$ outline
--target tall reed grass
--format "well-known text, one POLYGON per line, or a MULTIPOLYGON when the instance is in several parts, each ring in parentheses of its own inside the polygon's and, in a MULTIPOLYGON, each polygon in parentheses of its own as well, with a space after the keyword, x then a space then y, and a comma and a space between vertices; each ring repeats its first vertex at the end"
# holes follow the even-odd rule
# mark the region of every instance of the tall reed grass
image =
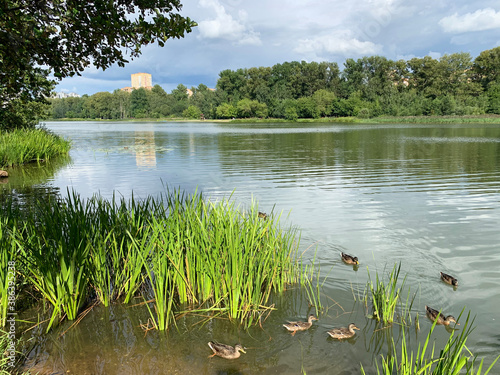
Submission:
MULTIPOLYGON (((177 190, 167 192, 159 198, 106 200, 98 196, 83 201, 76 193, 69 193, 66 199, 50 198, 37 200, 21 219, 24 224, 15 237, 9 234, 13 227, 2 223, 3 235, 0 240, 17 247, 26 278, 52 307, 47 331, 64 316, 73 321, 90 300, 95 299, 106 305, 122 297, 124 303, 130 302, 140 291, 147 303, 155 327, 160 330, 167 329, 174 320, 174 315, 184 309, 226 314, 231 319, 246 325, 254 324, 262 312, 270 308, 267 304, 272 293, 282 293, 290 283, 305 283, 306 278, 301 277, 301 264, 297 252, 296 230, 292 228, 282 229, 279 225, 279 216, 260 219, 255 206, 247 213, 227 199, 216 203, 204 200, 201 194, 188 195, 177 190)), ((21 213, 10 213, 13 218, 21 213)))
MULTIPOLYGON (((404 306, 401 302, 401 295, 406 279, 406 275, 402 280, 401 285, 398 286, 398 281, 400 277, 401 264, 395 264, 391 272, 389 273, 387 282, 380 278, 377 271, 374 284, 368 270, 369 278, 367 286, 371 299, 373 312, 372 315, 375 320, 381 321, 384 325, 393 324, 394 318, 398 304, 401 308, 401 317, 403 321, 410 317, 409 314, 414 298, 410 298, 409 290, 404 306)), ((368 295, 365 295, 365 301, 368 302, 368 295)))
MULTIPOLYGON (((466 322, 461 332, 457 335, 455 330, 453 330, 443 348, 438 352, 435 346, 435 342, 430 346, 432 335, 436 325, 436 321, 432 326, 424 342, 419 344, 416 352, 409 351, 404 327, 401 345, 401 350, 398 354, 397 347, 393 342, 393 353, 385 358, 382 354, 381 365, 377 362, 377 373, 387 375, 414 375, 418 374, 425 375, 455 375, 460 374, 481 375, 483 370, 484 358, 477 365, 477 359, 466 346, 466 342, 473 329, 473 318, 471 322, 469 313, 467 317, 466 322)), ((500 357, 499 355, 484 373, 484 375, 488 374, 500 357)), ((362 366, 362 374, 366 374, 362 366)))
POLYGON ((68 155, 70 147, 70 142, 58 136, 43 128, 35 129, 18 129, 11 131, 0 131, 0 167, 4 167, 22 164, 32 161, 38 161, 42 159, 47 160, 58 155, 68 155))

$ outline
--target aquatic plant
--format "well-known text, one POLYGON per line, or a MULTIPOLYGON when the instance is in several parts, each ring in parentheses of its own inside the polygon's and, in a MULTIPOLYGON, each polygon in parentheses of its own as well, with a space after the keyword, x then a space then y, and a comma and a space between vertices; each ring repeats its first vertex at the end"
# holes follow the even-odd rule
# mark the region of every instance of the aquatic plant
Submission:
POLYGON ((58 155, 68 155, 71 143, 68 141, 42 128, 36 129, 17 129, 12 131, 4 132, 0 131, 0 167, 12 166, 26 163, 32 161, 48 160, 58 155))
MULTIPOLYGON (((430 348, 430 341, 436 325, 436 321, 432 326, 423 344, 419 343, 416 353, 409 350, 404 328, 401 343, 401 351, 399 355, 397 352, 397 345, 393 344, 393 354, 386 357, 382 355, 381 362, 381 366, 377 361, 377 374, 388 374, 408 375, 419 374, 424 375, 459 374, 482 375, 484 358, 475 368, 477 359, 466 346, 466 342, 473 329, 473 319, 470 323, 470 312, 467 317, 465 324, 459 335, 455 335, 456 331, 452 331, 443 349, 436 353, 435 342, 430 348)), ((499 355, 484 373, 484 375, 488 374, 500 357, 499 355)), ((362 373, 365 374, 363 367, 361 366, 362 373)))
MULTIPOLYGON (((401 292, 404 287, 406 276, 404 277, 400 286, 397 286, 401 268, 401 262, 399 265, 395 264, 392 271, 389 273, 387 282, 379 278, 378 271, 376 274, 375 284, 373 283, 368 269, 369 280, 367 283, 367 289, 369 290, 371 298, 373 311, 372 315, 376 320, 381 321, 385 325, 391 324, 394 320, 394 315, 396 311, 397 305, 400 300, 401 292)), ((405 311, 408 316, 414 299, 410 301, 410 297, 409 293, 403 311, 405 311)))
POLYGON ((15 298, 16 272, 16 253, 17 247, 15 241, 11 241, 11 240, 16 232, 16 226, 10 227, 8 224, 8 218, 0 218, 0 249, 2 249, 0 252, 0 327, 4 327, 6 323, 7 314, 9 310, 10 302, 15 298))
POLYGON ((224 312, 231 318, 250 325, 259 317, 261 312, 267 309, 266 305, 272 293, 284 291, 288 283, 298 281, 299 273, 298 263, 295 257, 297 244, 293 241, 295 230, 284 232, 278 226, 275 217, 265 221, 258 219, 258 212, 254 207, 248 215, 243 215, 232 202, 226 200, 216 203, 204 201, 200 195, 186 196, 174 194, 164 199, 168 208, 168 217, 162 219, 154 218, 148 223, 152 234, 147 237, 156 240, 155 246, 148 245, 151 260, 144 263, 155 299, 155 309, 159 315, 165 315, 164 322, 158 316, 156 320, 159 328, 170 319, 172 311, 171 301, 174 294, 179 305, 208 305, 210 311, 224 312))
POLYGON ((265 220, 259 219, 256 207, 247 212, 240 210, 230 199, 217 202, 205 201, 199 193, 188 195, 179 191, 167 191, 166 195, 156 198, 105 201, 99 195, 83 201, 76 193, 68 193, 68 198, 36 199, 30 209, 23 213, 23 228, 16 237, 8 235, 5 240, 7 244, 17 244, 27 280, 53 306, 47 329, 64 316, 71 320, 76 318, 87 302, 94 298, 106 305, 122 296, 127 304, 140 290, 148 305, 155 327, 160 330, 167 329, 177 308, 186 305, 191 312, 197 309, 226 314, 231 319, 250 325, 270 308, 267 304, 272 293, 284 291, 289 284, 299 282, 313 290, 312 286, 302 274, 295 229, 282 230, 278 225, 279 216, 272 216, 265 220))

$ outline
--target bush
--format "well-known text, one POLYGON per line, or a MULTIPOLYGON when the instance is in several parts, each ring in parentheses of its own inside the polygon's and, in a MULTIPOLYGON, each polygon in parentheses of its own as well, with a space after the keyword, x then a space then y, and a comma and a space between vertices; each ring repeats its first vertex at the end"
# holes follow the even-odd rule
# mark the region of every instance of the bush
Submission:
POLYGON ((366 119, 371 117, 370 110, 368 108, 364 107, 359 110, 357 117, 361 118, 366 119))
POLYGON ((183 117, 193 119, 199 119, 201 116, 201 110, 197 107, 193 105, 190 105, 187 109, 183 111, 183 117))
POLYGON ((216 108, 216 117, 220 119, 227 119, 236 117, 237 111, 235 107, 229 103, 224 103, 222 104, 216 108))

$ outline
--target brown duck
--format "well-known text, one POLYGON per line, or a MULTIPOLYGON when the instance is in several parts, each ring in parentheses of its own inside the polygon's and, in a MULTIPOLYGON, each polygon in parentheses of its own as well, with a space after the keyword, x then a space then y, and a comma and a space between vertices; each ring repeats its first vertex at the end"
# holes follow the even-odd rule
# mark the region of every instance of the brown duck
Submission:
POLYGON ((233 347, 229 345, 213 342, 215 341, 210 341, 208 344, 212 350, 214 354, 208 357, 218 356, 227 359, 235 359, 240 357, 241 352, 246 353, 243 347, 239 344, 237 344, 233 347))
POLYGON ((340 339, 345 339, 353 337, 355 335, 355 331, 353 330, 359 330, 359 329, 354 323, 350 323, 348 327, 335 328, 328 331, 327 332, 332 338, 342 340, 340 339))
POLYGON ((441 278, 444 282, 453 286, 458 286, 458 280, 452 276, 444 273, 442 272, 440 272, 441 278))
POLYGON ((306 322, 302 321, 292 321, 282 325, 286 328, 286 329, 292 332, 292 336, 298 331, 303 331, 309 329, 312 325, 312 321, 315 320, 319 320, 312 314, 310 314, 307 321, 306 322))
POLYGON ((358 258, 354 256, 349 255, 342 252, 341 255, 342 259, 346 264, 357 265, 359 264, 358 258))
POLYGON ((436 324, 444 325, 447 326, 452 322, 453 322, 458 325, 455 318, 451 315, 444 317, 443 316, 439 311, 427 306, 425 306, 426 310, 426 313, 429 319, 433 322, 437 320, 436 324))

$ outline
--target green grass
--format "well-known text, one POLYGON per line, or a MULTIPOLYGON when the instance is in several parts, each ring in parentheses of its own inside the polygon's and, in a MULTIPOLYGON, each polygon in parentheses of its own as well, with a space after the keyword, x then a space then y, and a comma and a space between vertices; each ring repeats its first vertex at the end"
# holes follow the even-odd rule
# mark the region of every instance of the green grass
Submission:
POLYGON ((463 116, 384 116, 366 119, 358 119, 357 122, 370 124, 379 123, 383 124, 386 123, 395 123, 399 124, 403 123, 414 124, 500 124, 500 116, 496 115, 465 115, 463 116))
POLYGON ((7 167, 24 164, 33 161, 48 160, 59 155, 68 155, 70 147, 70 142, 44 129, 19 129, 6 132, 0 130, 0 167, 7 167))
MULTIPOLYGON (((477 359, 466 346, 467 339, 473 330, 473 319, 471 322, 469 313, 465 323, 461 331, 457 331, 453 330, 444 346, 441 350, 437 351, 434 342, 431 347, 431 341, 434 330, 436 326, 436 321, 432 326, 424 342, 419 344, 416 352, 409 350, 404 328, 401 343, 401 349, 398 354, 397 346, 393 341, 393 354, 386 356, 381 355, 380 366, 377 361, 377 374, 392 375, 442 375, 446 374, 449 375, 466 374, 475 375, 488 374, 500 356, 495 359, 488 369, 483 373, 484 358, 477 364, 477 359)), ((362 374, 366 374, 362 366, 362 374)))
POLYGON ((248 326, 257 322, 260 315, 269 309, 268 302, 272 293, 281 293, 292 283, 306 284, 308 279, 302 275, 295 229, 279 227, 279 216, 272 215, 265 220, 259 219, 257 207, 245 212, 229 200, 214 202, 204 200, 200 194, 187 195, 178 191, 169 191, 161 197, 142 200, 105 200, 98 196, 83 200, 74 192, 65 199, 54 197, 36 200, 26 212, 19 208, 7 213, 9 220, 0 223, 3 234, 0 240, 18 253, 20 268, 29 285, 35 288, 51 308, 47 330, 64 318, 74 320, 94 298, 106 306, 122 297, 125 304, 141 293, 147 304, 155 327, 160 330, 167 329, 174 320, 175 314, 185 310, 202 310, 226 315, 231 319, 248 326), (18 229, 15 223, 23 223, 18 229))
MULTIPOLYGON (((378 321, 382 322, 385 326, 393 323, 397 307, 401 306, 401 318, 403 322, 409 318, 409 313, 413 300, 410 296, 409 292, 404 305, 402 304, 401 295, 406 279, 406 275, 402 280, 401 285, 398 286, 398 281, 400 277, 401 264, 395 264, 391 272, 389 273, 387 282, 380 278, 377 271, 374 283, 368 271, 369 279, 367 287, 372 304, 372 317, 378 321)), ((368 293, 364 296, 367 303, 368 301, 368 293)))

